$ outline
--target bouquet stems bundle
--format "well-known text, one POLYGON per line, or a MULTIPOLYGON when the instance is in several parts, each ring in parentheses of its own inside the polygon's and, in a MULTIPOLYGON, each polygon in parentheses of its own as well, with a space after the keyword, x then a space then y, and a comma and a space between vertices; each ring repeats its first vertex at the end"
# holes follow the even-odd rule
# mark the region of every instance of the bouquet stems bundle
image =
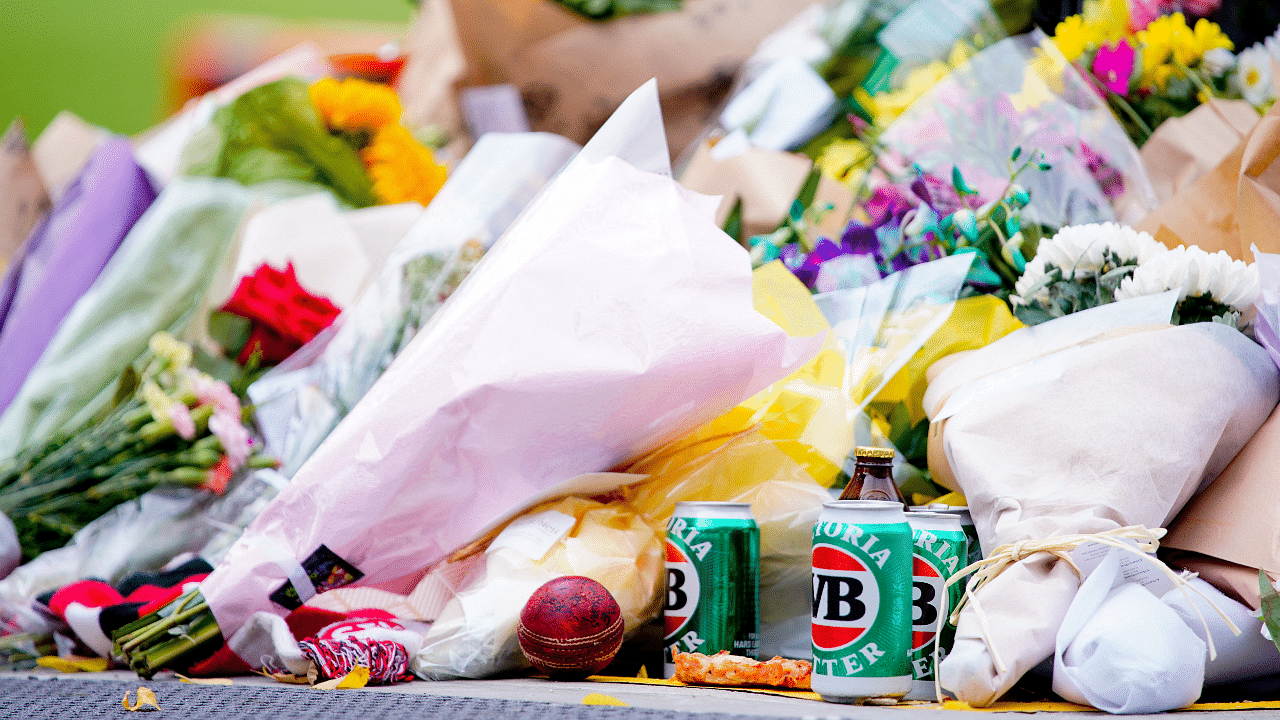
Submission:
POLYGON ((160 332, 152 338, 150 352, 137 371, 130 366, 122 376, 112 408, 94 420, 43 445, 31 446, 0 465, 0 509, 14 521, 25 560, 64 544, 82 527, 117 505, 132 499, 161 484, 199 486, 220 492, 236 470, 244 466, 268 466, 275 462, 254 452, 248 431, 244 428, 239 400, 226 384, 191 368, 191 348, 160 332))
POLYGON ((130 666, 141 678, 149 679, 162 668, 175 666, 184 656, 206 654, 220 644, 222 639, 218 626, 199 591, 195 590, 185 594, 162 608, 122 627, 112 634, 113 644, 112 655, 126 657, 130 666))

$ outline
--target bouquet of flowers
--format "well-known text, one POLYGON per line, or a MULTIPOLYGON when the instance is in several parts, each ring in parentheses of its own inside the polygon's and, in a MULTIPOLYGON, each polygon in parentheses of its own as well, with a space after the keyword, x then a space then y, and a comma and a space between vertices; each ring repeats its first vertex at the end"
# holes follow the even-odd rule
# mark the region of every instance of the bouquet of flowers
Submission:
POLYGON ((1255 303, 1261 292, 1259 273, 1255 264, 1232 259, 1224 250, 1212 254, 1194 246, 1169 249, 1145 233, 1112 222, 1066 227, 1040 245, 1035 257, 1028 262, 1010 300, 1017 318, 1030 325, 1114 301, 1178 290, 1178 302, 1172 319, 1173 325, 1212 321, 1242 328, 1242 314, 1255 303))
POLYGON ((0 509, 15 523, 25 559, 64 544, 76 531, 111 508, 162 484, 189 485, 221 493, 235 472, 244 467, 266 467, 275 463, 257 452, 244 422, 244 411, 237 396, 228 385, 192 367, 192 349, 164 332, 151 336, 149 353, 124 372, 116 392, 116 401, 103 415, 43 445, 29 447, 0 465, 0 509))
POLYGON ((953 168, 950 184, 916 167, 916 177, 908 183, 883 185, 874 190, 863 207, 869 219, 853 219, 837 241, 823 237, 813 244, 799 226, 805 222, 802 198, 777 232, 750 238, 754 260, 759 264, 780 258, 805 285, 817 293, 857 287, 915 265, 955 254, 974 254, 967 281, 968 293, 993 293, 1007 297, 1026 265, 1025 255, 1033 252, 1042 230, 1036 225, 1023 226, 1022 213, 1031 200, 1028 191, 1015 180, 1030 167, 1045 171, 1051 168, 1036 151, 1025 155, 1019 147, 1010 158, 1010 179, 1000 196, 986 202, 965 180, 960 168, 953 168))
POLYGON ((1102 11, 1068 17, 1056 27, 1053 42, 1107 101, 1135 142, 1143 145, 1157 126, 1169 118, 1181 116, 1213 97, 1244 98, 1264 111, 1270 84, 1269 55, 1261 47, 1235 57, 1233 43, 1215 23, 1200 17, 1192 27, 1181 12, 1155 17, 1139 25, 1144 18, 1130 15, 1124 1, 1113 0, 1102 11))
POLYGON ((339 199, 354 207, 411 201, 427 204, 442 185, 448 172, 400 121, 402 110, 396 92, 388 86, 355 78, 339 80, 327 76, 312 84, 290 77, 253 88, 216 111, 211 123, 194 136, 184 152, 185 174, 232 178, 247 185, 280 179, 319 184, 332 190, 339 199))

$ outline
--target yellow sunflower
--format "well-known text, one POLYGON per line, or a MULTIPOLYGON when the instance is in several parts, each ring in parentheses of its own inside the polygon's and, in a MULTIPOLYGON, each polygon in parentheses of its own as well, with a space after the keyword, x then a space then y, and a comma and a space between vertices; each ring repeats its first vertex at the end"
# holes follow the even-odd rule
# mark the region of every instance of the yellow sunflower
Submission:
POLYGON ((407 129, 398 124, 390 124, 377 130, 370 143, 361 153, 374 185, 374 192, 381 203, 388 204, 415 201, 427 205, 447 179, 447 169, 436 162, 433 153, 417 141, 407 129))
POLYGON ((340 79, 324 78, 311 85, 310 94, 313 103, 331 129, 342 131, 374 131, 391 124, 398 123, 402 110, 395 90, 385 84, 371 82, 355 78, 340 79))

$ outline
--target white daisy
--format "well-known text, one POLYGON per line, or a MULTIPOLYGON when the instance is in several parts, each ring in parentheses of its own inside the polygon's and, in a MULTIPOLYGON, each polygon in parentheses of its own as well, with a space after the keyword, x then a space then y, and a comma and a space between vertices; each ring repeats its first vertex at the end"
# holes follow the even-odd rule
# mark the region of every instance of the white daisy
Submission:
POLYGON ((1256 107, 1261 107, 1269 101, 1276 99, 1276 91, 1272 83, 1271 72, 1272 56, 1263 44, 1256 44, 1238 53, 1237 59, 1237 70, 1235 81, 1244 99, 1256 107))

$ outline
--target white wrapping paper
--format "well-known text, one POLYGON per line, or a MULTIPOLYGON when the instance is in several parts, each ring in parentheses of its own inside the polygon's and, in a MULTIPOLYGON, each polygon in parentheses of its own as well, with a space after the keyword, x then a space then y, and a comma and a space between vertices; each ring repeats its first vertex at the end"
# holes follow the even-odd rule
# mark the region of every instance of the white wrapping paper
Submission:
MULTIPOLYGON (((225 636, 235 631, 256 611, 288 612, 267 596, 289 582, 305 596, 299 563, 323 545, 363 573, 362 585, 404 577, 432 565, 495 518, 534 494, 581 473, 605 470, 693 429, 793 370, 817 352, 824 337, 793 339, 752 308, 750 258, 712 222, 718 200, 689 192, 664 175, 642 171, 615 157, 594 160, 591 146, 536 198, 462 285, 253 524, 201 587, 225 636)), ((636 94, 656 107, 657 89, 650 83, 636 94)))
MULTIPOLYGON (((1164 526, 1196 490, 1204 487, 1220 472, 1269 415, 1280 389, 1275 366, 1262 348, 1231 327, 1212 323, 1160 328, 1134 328, 1128 333, 1079 338, 1064 348, 1049 331, 1057 320, 1037 326, 1042 352, 1019 331, 965 358, 934 378, 939 387, 951 386, 949 403, 936 394, 925 397, 956 483, 966 496, 983 548, 1019 541, 1106 531, 1129 525, 1164 526)), ((975 595, 986 617, 985 632, 972 605, 961 614, 953 651, 940 665, 941 685, 972 705, 986 705, 998 699, 1025 672, 1053 652, 1055 636, 1079 583, 1070 566, 1042 553, 1011 566, 975 595), (995 663, 993 646, 1005 662, 995 663)))

